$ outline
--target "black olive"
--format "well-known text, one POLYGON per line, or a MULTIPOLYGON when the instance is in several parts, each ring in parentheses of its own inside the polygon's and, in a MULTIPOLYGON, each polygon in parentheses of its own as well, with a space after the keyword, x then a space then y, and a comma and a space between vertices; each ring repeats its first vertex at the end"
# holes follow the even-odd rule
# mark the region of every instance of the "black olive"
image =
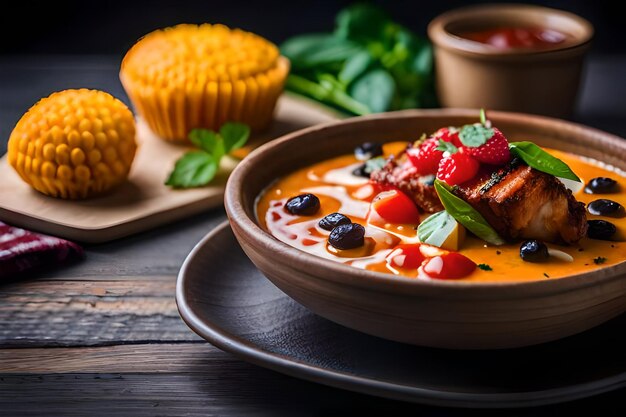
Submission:
POLYGON ((286 210, 292 214, 299 215, 314 215, 319 210, 320 206, 320 202, 318 197, 312 194, 302 194, 295 197, 290 198, 285 205, 286 210))
POLYGON ((524 261, 531 262, 541 262, 547 260, 549 257, 548 249, 546 245, 542 242, 535 240, 529 240, 522 243, 520 247, 520 256, 524 261))
POLYGON ((596 177, 588 182, 585 188, 585 192, 591 194, 602 194, 615 193, 619 191, 619 186, 617 182, 613 179, 605 177, 596 177))
POLYGON ((353 249, 364 245, 365 228, 361 225, 356 223, 346 224, 340 225, 332 229, 328 239, 329 244, 338 249, 353 249))
POLYGON ((322 229, 330 231, 334 228, 340 225, 348 224, 352 223, 350 219, 344 215, 339 213, 333 213, 326 216, 319 221, 318 224, 322 229))
POLYGON ((352 172, 353 175, 368 178, 370 178, 370 173, 368 169, 366 164, 361 164, 361 165, 354 169, 352 172))
POLYGON ((593 201, 589 203, 587 208, 588 212, 594 215, 614 217, 618 218, 626 215, 624 208, 622 205, 614 201, 607 199, 599 199, 593 201))
POLYGON ((358 146, 354 150, 354 154, 357 159, 363 161, 376 157, 383 155, 383 151, 381 143, 371 142, 365 142, 358 146))
POLYGON ((605 240, 611 240, 617 229, 615 225, 607 221, 603 220, 588 220, 588 225, 587 236, 592 239, 605 240))

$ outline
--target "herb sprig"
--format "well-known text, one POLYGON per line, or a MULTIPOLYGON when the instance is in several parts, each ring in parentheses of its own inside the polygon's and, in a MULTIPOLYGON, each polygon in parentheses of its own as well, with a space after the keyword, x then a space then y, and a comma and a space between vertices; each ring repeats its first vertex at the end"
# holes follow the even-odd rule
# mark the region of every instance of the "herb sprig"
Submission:
POLYGON ((233 122, 227 122, 216 132, 205 129, 195 129, 190 132, 189 139, 199 150, 189 151, 178 159, 173 170, 165 182, 166 185, 176 188, 189 188, 198 187, 208 184, 216 175, 223 157, 233 151, 242 147, 248 139, 250 134, 250 128, 245 124, 233 122))

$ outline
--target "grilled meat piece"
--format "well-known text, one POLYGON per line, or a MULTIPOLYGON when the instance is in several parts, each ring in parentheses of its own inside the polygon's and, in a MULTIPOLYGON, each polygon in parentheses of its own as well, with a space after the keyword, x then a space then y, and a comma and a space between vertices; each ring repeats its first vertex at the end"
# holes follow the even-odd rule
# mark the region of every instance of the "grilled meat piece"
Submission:
POLYGON ((433 185, 434 176, 421 176, 415 169, 403 151, 395 157, 389 158, 384 167, 371 173, 370 179, 384 186, 391 186, 400 190, 412 198, 414 202, 419 208, 425 212, 432 213, 444 210, 433 185))
POLYGON ((513 240, 518 238, 537 239, 553 242, 575 243, 586 235, 587 224, 584 204, 576 201, 571 192, 555 177, 532 168, 515 160, 506 167, 497 170, 490 175, 455 188, 456 195, 471 204, 504 239, 513 240))

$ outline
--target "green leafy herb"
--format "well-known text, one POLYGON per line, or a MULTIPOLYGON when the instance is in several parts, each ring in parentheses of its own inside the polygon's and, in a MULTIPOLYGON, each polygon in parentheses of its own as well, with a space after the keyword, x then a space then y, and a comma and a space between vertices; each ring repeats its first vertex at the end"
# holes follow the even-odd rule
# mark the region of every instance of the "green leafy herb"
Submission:
POLYGON ((370 66, 373 60, 369 52, 364 50, 354 55, 346 60, 338 76, 340 82, 347 84, 349 84, 363 74, 370 66))
POLYGON ((564 178, 578 182, 581 182, 580 178, 569 168, 569 166, 559 159, 551 155, 535 144, 527 141, 521 142, 513 142, 509 143, 509 148, 512 153, 524 161, 529 166, 543 172, 553 175, 557 177, 564 178))
POLYGON ((493 269, 487 264, 482 263, 477 265, 478 268, 485 271, 493 271, 493 269))
POLYGON ((165 184, 177 188, 189 188, 202 186, 208 184, 215 176, 219 168, 220 161, 222 157, 233 151, 242 147, 248 139, 250 132, 249 126, 240 123, 228 122, 223 125, 218 133, 205 129, 195 129, 190 132, 189 137, 190 141, 200 149, 188 152, 178 159, 165 184))
POLYGON ((458 152, 458 148, 456 146, 449 142, 443 141, 445 140, 440 139, 438 145, 436 149, 444 152, 448 152, 452 154, 458 152))
POLYGON ((347 39, 339 38, 330 34, 309 34, 295 37, 290 39, 281 45, 281 52, 290 59, 293 71, 303 70, 340 63, 353 56, 364 49, 361 46, 347 39))
POLYGON ((596 265, 603 264, 606 262, 607 258, 603 257, 597 257, 593 259, 593 260, 596 265))
POLYGON ((350 113, 359 115, 391 110, 420 107, 435 107, 437 103, 434 87, 433 53, 430 43, 392 20, 388 15, 374 5, 357 4, 341 10, 336 18, 336 26, 333 33, 301 35, 290 39, 281 45, 281 53, 291 60, 292 70, 287 80, 286 89, 302 94, 350 113))
POLYGON ((434 185, 437 193, 446 211, 460 223, 477 236, 491 244, 497 245, 501 245, 505 243, 504 241, 482 216, 481 214, 465 201, 453 194, 449 185, 439 180, 435 180, 434 185))
POLYGON ((417 230, 417 234, 420 241, 421 242, 440 247, 457 225, 457 222, 445 209, 430 216, 419 225, 417 230))
POLYGON ((392 76, 384 69, 375 69, 368 72, 355 81, 350 91, 352 97, 356 100, 366 105, 371 112, 383 112, 389 108, 395 91, 395 82, 392 76))
POLYGON ((459 135, 460 140, 465 146, 470 147, 478 147, 486 143, 494 134, 494 129, 485 127, 485 126, 478 124, 471 125, 466 125, 461 128, 459 135))

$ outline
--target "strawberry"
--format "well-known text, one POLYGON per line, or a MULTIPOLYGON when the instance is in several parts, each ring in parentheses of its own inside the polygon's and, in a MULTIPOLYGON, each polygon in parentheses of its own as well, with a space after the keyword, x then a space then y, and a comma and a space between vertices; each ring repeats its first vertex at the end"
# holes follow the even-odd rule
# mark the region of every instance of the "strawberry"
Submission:
POLYGON ((443 127, 437 130, 432 136, 434 138, 440 139, 446 142, 450 142, 458 148, 463 146, 459 137, 459 131, 454 128, 443 127))
POLYGON ((487 140, 487 142, 480 146, 476 147, 468 147, 467 152, 480 162, 495 165, 502 165, 508 162, 511 157, 507 139, 497 128, 493 128, 493 136, 487 140))
POLYGON ((409 148, 406 153, 408 158, 416 169, 418 173, 422 175, 435 174, 437 171, 438 166, 444 152, 436 149, 439 144, 439 139, 434 137, 426 140, 417 148, 409 148))
POLYGON ((468 154, 468 148, 463 147, 457 152, 443 158, 440 162, 438 167, 437 176, 438 179, 444 181, 450 185, 457 185, 472 179, 478 172, 480 165, 478 161, 468 154))

